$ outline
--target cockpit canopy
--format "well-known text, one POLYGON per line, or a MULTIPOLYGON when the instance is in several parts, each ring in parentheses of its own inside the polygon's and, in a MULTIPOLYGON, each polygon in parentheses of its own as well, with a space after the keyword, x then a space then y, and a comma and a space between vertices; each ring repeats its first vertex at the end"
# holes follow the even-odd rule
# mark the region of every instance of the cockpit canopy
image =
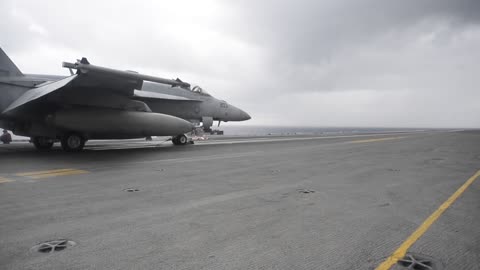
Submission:
POLYGON ((192 88, 191 89, 192 92, 202 94, 200 95, 210 96, 210 94, 206 91, 202 89, 202 88, 198 86, 195 86, 192 88))

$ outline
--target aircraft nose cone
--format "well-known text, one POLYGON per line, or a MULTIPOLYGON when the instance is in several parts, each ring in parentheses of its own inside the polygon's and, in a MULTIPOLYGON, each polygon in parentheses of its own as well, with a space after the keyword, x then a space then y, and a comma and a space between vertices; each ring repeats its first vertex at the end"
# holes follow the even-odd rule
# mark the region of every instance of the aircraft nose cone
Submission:
POLYGON ((231 120, 234 121, 245 121, 251 119, 250 115, 244 111, 240 109, 237 107, 232 106, 232 111, 231 120))
POLYGON ((228 104, 228 108, 226 111, 222 111, 221 113, 220 120, 225 122, 232 121, 245 121, 251 119, 251 116, 247 113, 239 108, 230 104, 228 104))
POLYGON ((242 121, 250 120, 251 118, 251 116, 247 113, 245 111, 241 110, 241 120, 242 118, 241 122, 242 121))

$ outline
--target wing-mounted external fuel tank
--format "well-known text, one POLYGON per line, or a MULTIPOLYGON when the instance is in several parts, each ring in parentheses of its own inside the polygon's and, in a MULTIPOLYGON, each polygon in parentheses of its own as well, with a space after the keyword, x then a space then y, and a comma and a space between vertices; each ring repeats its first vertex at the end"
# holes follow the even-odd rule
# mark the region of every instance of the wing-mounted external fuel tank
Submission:
POLYGON ((74 131, 84 134, 90 139, 98 139, 109 138, 114 139, 137 138, 149 136, 169 136, 183 134, 192 131, 193 127, 191 123, 182 119, 173 116, 162 114, 149 112, 131 111, 108 109, 79 108, 75 109, 61 110, 47 117, 47 123, 59 130, 74 131))

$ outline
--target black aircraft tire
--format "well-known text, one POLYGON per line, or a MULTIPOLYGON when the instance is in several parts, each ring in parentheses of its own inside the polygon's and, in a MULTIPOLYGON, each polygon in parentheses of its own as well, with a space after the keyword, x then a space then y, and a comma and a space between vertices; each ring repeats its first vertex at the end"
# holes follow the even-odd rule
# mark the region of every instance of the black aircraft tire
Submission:
POLYGON ((188 142, 188 138, 184 135, 180 135, 177 137, 177 141, 179 145, 186 145, 188 142))
POLYGON ((62 137, 61 141, 61 145, 64 151, 69 152, 79 152, 84 149, 85 141, 86 141, 84 137, 77 133, 69 133, 62 137))
POLYGON ((181 134, 183 135, 179 135, 172 137, 172 143, 175 145, 186 145, 188 143, 188 139, 185 135, 181 134))
POLYGON ((178 145, 179 143, 178 144, 178 140, 177 136, 174 136, 174 138, 173 136, 171 140, 174 145, 178 145))
POLYGON ((32 140, 33 143, 36 148, 36 149, 41 151, 50 150, 53 146, 54 142, 52 139, 45 137, 33 137, 32 140))

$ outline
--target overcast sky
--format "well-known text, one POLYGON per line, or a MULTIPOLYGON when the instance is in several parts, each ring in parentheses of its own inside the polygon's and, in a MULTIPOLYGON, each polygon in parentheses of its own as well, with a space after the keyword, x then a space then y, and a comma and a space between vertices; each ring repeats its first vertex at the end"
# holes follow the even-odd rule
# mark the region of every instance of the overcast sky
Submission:
POLYGON ((312 126, 437 127, 480 127, 480 0, 401 0, 269 1, 119 1, 79 1, 59 0, 43 1, 1 0, 0 5, 0 45, 24 73, 70 74, 60 66, 62 61, 74 61, 84 55, 93 64, 129 70, 169 78, 178 78, 198 84, 215 96, 246 110, 253 118, 244 124, 312 126))

